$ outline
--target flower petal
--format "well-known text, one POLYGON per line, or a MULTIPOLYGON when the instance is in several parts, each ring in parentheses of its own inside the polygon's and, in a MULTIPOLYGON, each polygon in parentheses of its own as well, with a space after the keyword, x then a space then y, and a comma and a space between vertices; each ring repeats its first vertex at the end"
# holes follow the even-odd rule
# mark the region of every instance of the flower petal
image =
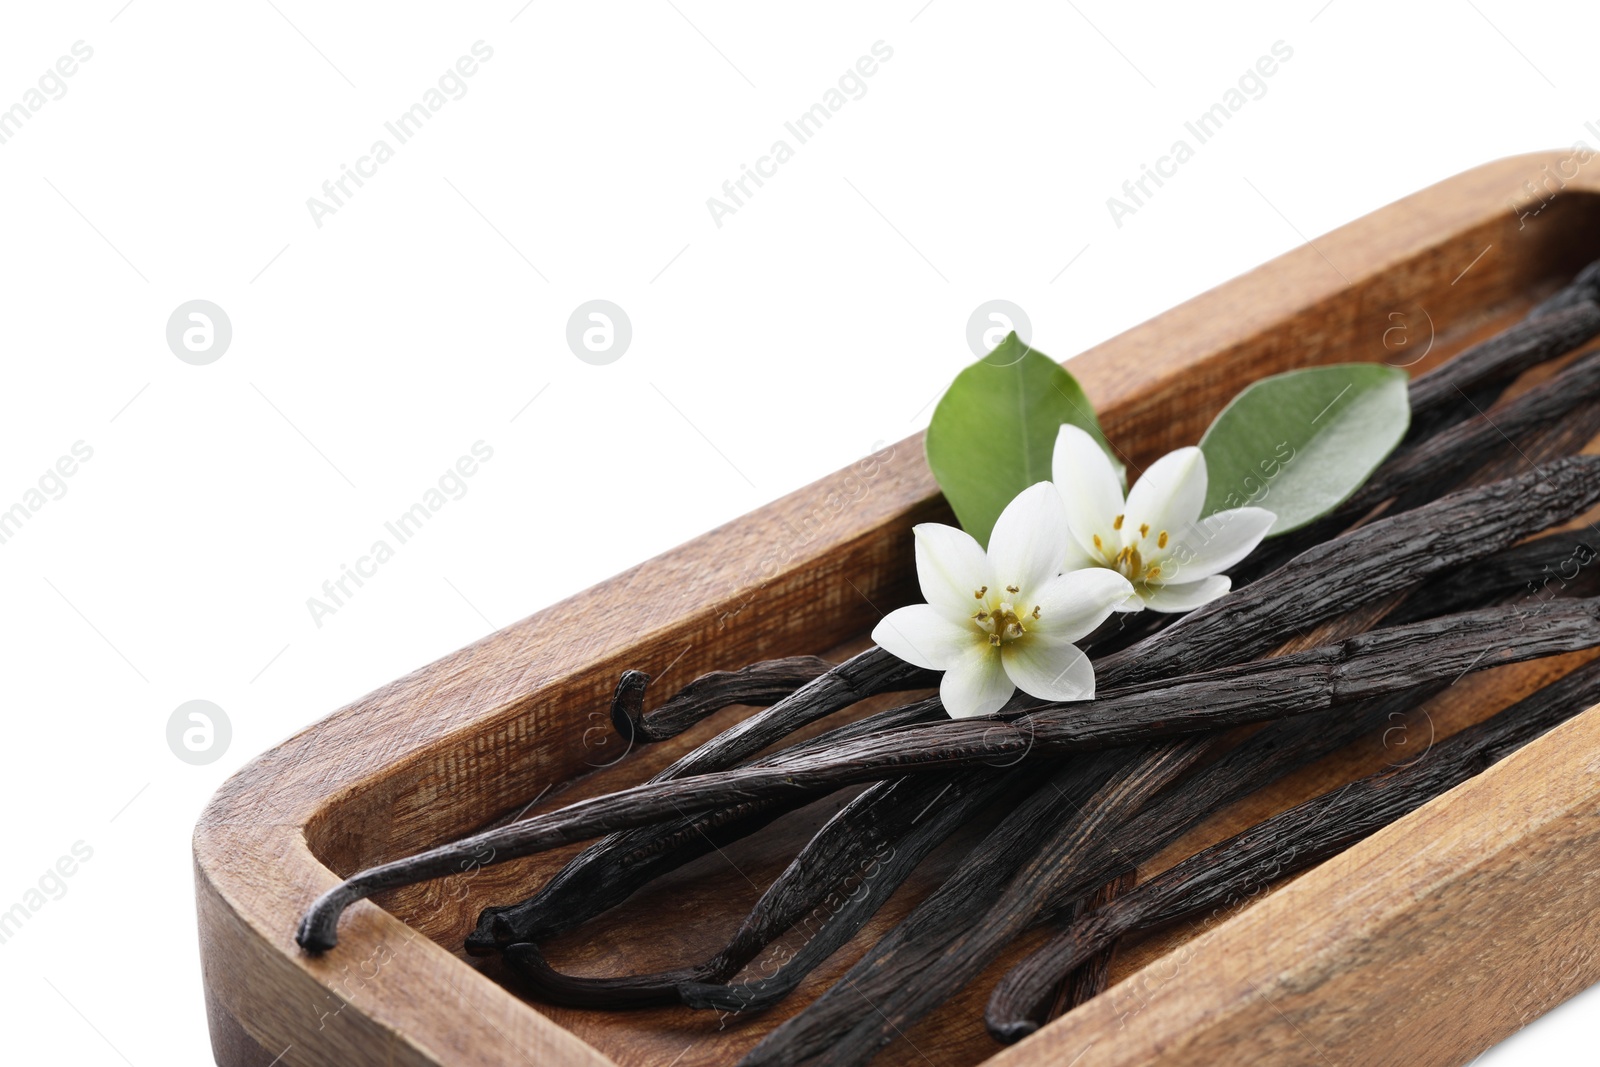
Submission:
POLYGON ((1175 534, 1177 543, 1162 571, 1181 583, 1188 583, 1220 573, 1241 561, 1264 539, 1277 519, 1273 512, 1258 507, 1245 507, 1218 512, 1194 523, 1179 534, 1175 534))
POLYGON ((1207 475, 1204 457, 1197 447, 1186 447, 1167 454, 1148 467, 1128 493, 1123 534, 1131 544, 1142 526, 1149 525, 1149 537, 1156 538, 1161 530, 1176 535, 1199 518, 1207 490, 1207 475))
POLYGON ((1036 603, 1040 610, 1039 619, 1025 622, 1029 634, 1040 633, 1068 643, 1077 641, 1092 631, 1134 593, 1134 587, 1119 573, 1103 566, 1061 574, 1045 586, 1031 604, 1018 604, 1019 614, 1028 614, 1036 603))
POLYGON ((1139 594, 1135 593, 1130 594, 1128 598, 1113 607, 1113 611, 1119 613, 1135 613, 1145 610, 1146 604, 1139 594))
POLYGON ((922 604, 900 608, 886 615, 871 632, 873 641, 895 656, 916 666, 934 670, 944 670, 971 646, 987 641, 987 636, 979 632, 976 627, 955 622, 930 605, 922 604))
POLYGON ((1000 710, 1010 699, 1015 687, 1003 666, 1000 650, 987 644, 973 644, 945 672, 941 680, 940 699, 951 718, 964 718, 991 715, 1000 710))
POLYGON ((1119 477, 1109 457, 1091 435, 1077 426, 1062 424, 1053 451, 1052 477, 1065 505, 1070 531, 1084 553, 1094 553, 1094 536, 1098 534, 1111 546, 1110 536, 1115 516, 1124 511, 1124 497, 1119 477))
POLYGON ((1231 580, 1225 576, 1211 576, 1197 581, 1167 585, 1153 586, 1141 594, 1146 607, 1155 611, 1169 613, 1181 613, 1197 608, 1227 593, 1231 587, 1231 580))
POLYGON ((1069 701, 1093 699, 1095 691, 1094 672, 1088 656, 1070 642, 1053 635, 1031 633, 1026 637, 1002 647, 1002 659, 1005 670, 1011 681, 1025 693, 1043 700, 1069 701))
POLYGON ((1059 569, 1063 573, 1087 568, 1104 566, 1101 561, 1090 556, 1079 543, 1075 536, 1069 536, 1065 557, 1059 569))
POLYGON ((925 600, 949 618, 955 620, 968 618, 979 606, 974 594, 978 589, 994 584, 990 566, 983 549, 971 535, 957 528, 941 524, 925 523, 914 526, 916 562, 919 584, 925 600))
POLYGON ((1020 493, 1003 511, 996 522, 989 541, 988 558, 991 572, 1000 587, 1017 586, 1023 598, 1032 596, 1059 573, 1072 540, 1060 494, 1050 482, 1039 482, 1020 493))

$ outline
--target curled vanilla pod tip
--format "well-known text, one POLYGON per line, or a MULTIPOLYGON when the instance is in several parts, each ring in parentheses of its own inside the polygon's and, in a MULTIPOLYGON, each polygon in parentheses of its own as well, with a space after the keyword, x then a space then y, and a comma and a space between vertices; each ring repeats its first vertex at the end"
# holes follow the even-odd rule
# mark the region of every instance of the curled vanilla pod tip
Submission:
POLYGON ((627 742, 655 743, 671 738, 718 711, 733 705, 767 707, 793 695, 797 690, 833 669, 835 664, 815 656, 798 656, 759 661, 733 671, 713 670, 694 679, 656 709, 644 712, 643 699, 651 679, 648 674, 634 669, 622 672, 611 703, 612 721, 618 733, 627 742))

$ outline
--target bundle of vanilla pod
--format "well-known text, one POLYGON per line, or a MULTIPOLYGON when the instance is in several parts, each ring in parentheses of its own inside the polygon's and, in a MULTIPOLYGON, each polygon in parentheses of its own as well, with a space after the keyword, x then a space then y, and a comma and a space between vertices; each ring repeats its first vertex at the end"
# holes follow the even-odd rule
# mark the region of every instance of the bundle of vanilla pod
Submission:
MULTIPOLYGON (((778 1003, 852 938, 930 853, 962 827, 1000 814, 949 875, 825 992, 763 1038, 742 1064, 862 1064, 982 973, 1027 931, 1049 923, 1057 933, 1008 971, 991 991, 985 1022, 997 1042, 1014 1042, 1104 988, 1118 939, 1238 900, 1338 853, 1600 700, 1598 659, 1401 764, 1281 813, 1140 883, 1133 871, 1207 816, 1413 711, 1467 672, 1600 647, 1600 587, 1593 530, 1555 532, 1600 503, 1600 457, 1580 454, 1600 429, 1600 355, 1584 349, 1600 332, 1600 261, 1511 327, 1409 382, 1410 424, 1401 443, 1337 509, 1228 563, 1226 592, 1152 626, 1118 615, 1077 642, 1092 669, 1092 699, 1047 698, 1025 690, 982 714, 954 718, 947 689, 790 743, 791 734, 872 696, 937 687, 944 673, 878 645, 836 666, 811 657, 768 661, 703 676, 647 712, 648 677, 628 671, 611 708, 616 729, 633 744, 662 742, 730 705, 762 707, 640 785, 535 816, 358 873, 312 904, 296 938, 309 953, 333 950, 341 912, 374 893, 586 840, 596 841, 524 901, 486 908, 466 945, 473 954, 501 954, 524 992, 537 1000, 601 1011, 677 1003, 690 1012, 755 1013, 778 1003), (658 877, 832 794, 862 785, 781 872, 715 955, 665 971, 602 977, 565 975, 546 961, 539 944, 591 921, 658 877), (774 969, 751 965, 802 921, 808 937, 774 969), (1506 389, 1536 366, 1544 380, 1520 391, 1506 389)), ((983 585, 965 605, 996 647, 1052 611, 983 585)), ((1150 562, 1121 552, 1106 567, 1141 578, 1150 562)))

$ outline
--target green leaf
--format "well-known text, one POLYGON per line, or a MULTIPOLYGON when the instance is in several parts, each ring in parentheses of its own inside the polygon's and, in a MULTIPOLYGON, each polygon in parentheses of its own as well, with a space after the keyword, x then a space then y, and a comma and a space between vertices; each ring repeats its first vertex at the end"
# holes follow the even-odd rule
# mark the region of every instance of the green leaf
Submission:
POLYGON ((1023 489, 1050 478, 1052 454, 1060 425, 1068 422, 1084 429, 1107 447, 1092 406, 1076 380, 1053 359, 1025 345, 1013 331, 983 359, 961 372, 938 403, 925 438, 928 464, 963 528, 985 546, 999 514, 1023 489))
POLYGON ((1356 491, 1401 440, 1410 422, 1406 372, 1377 364, 1353 363, 1303 369, 1265 378, 1244 389, 1214 420, 1200 443, 1208 468, 1208 489, 1203 515, 1239 506, 1258 505, 1277 513, 1270 537, 1294 530, 1331 511, 1356 491))

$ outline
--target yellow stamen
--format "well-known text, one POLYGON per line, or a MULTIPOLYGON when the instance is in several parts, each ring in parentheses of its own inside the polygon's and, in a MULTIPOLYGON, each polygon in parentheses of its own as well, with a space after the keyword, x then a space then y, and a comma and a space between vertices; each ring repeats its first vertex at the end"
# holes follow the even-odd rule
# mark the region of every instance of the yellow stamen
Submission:
POLYGON ((1125 515, 1123 514, 1118 514, 1115 518, 1113 524, 1113 529, 1120 531, 1124 523, 1125 515))
POLYGON ((974 591, 974 598, 981 600, 986 595, 988 587, 986 585, 974 591))
MULTIPOLYGON (((987 636, 990 645, 998 647, 1024 637, 1027 631, 1023 625, 1028 616, 1019 617, 1014 606, 1008 602, 1002 602, 996 609, 977 613, 972 617, 981 631, 987 636)), ((1040 609, 1035 606, 1033 618, 1038 618, 1040 609)))
POLYGON ((1019 588, 1014 585, 1008 585, 1006 589, 1008 593, 1015 594, 1019 592, 1019 588))
POLYGON ((1169 535, 1167 531, 1161 531, 1158 538, 1158 548, 1163 549, 1167 547, 1169 539, 1169 535))
POLYGON ((1149 524, 1141 524, 1140 529, 1140 537, 1144 538, 1148 536, 1150 528, 1149 524))
POLYGON ((1097 551, 1103 551, 1103 546, 1101 538, 1097 533, 1093 537, 1093 543, 1097 551))

